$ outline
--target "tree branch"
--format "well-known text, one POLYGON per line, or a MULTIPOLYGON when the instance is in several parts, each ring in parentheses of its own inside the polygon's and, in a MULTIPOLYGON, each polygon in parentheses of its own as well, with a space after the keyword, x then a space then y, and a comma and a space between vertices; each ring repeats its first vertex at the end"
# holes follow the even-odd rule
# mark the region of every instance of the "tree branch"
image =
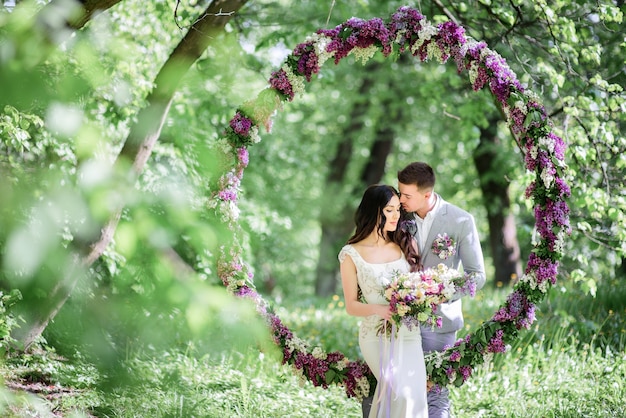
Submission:
MULTIPOLYGON (((128 171, 128 162, 132 161, 132 167, 128 175, 124 177, 132 186, 144 167, 159 136, 171 104, 173 96, 182 78, 235 13, 245 4, 248 0, 214 0, 202 15, 192 26, 164 64, 155 79, 154 88, 147 98, 147 106, 140 111, 136 122, 132 127, 125 143, 114 165, 115 172, 128 171)), ((41 334, 49 322, 66 302, 81 275, 73 274, 47 298, 51 302, 40 309, 34 323, 27 329, 22 341, 25 349, 41 334)), ((120 219, 123 207, 121 206, 115 210, 107 224, 102 228, 99 240, 93 243, 80 262, 82 268, 87 269, 100 257, 111 242, 120 219)))

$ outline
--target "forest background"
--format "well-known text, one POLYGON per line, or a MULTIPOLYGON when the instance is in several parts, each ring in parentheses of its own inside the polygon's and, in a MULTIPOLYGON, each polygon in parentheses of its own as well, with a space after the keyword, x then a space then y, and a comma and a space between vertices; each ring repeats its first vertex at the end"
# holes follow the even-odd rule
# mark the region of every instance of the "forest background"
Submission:
MULTIPOLYGON (((1 306, 0 337, 7 364, 27 364, 33 353, 55 353, 72 363, 93 365, 106 378, 94 379, 103 393, 111 393, 111 383, 123 381, 130 361, 177 350, 211 358, 240 345, 268 344, 264 325, 249 307, 226 294, 216 273, 216 260, 229 235, 211 206, 221 165, 215 145, 238 106, 256 96, 293 47, 320 28, 332 28, 353 16, 362 18, 387 17, 402 5, 414 6, 435 23, 452 20, 505 58, 522 83, 541 97, 558 135, 566 141, 572 231, 551 300, 593 305, 599 317, 582 317, 569 310, 547 309, 561 327, 581 326, 594 341, 603 334, 603 346, 623 353, 625 293, 625 165, 625 74, 624 1, 512 1, 500 4, 488 1, 356 2, 316 1, 228 1, 154 2, 90 0, 81 2, 63 1, 5 2, 0 12, 0 190, 1 306)), ((250 147, 250 161, 241 186, 240 215, 246 259, 259 292, 288 315, 310 307, 339 307, 336 255, 352 230, 352 215, 364 188, 374 182, 396 183, 395 172, 412 160, 428 161, 438 172, 438 193, 474 214, 484 245, 490 288, 507 292, 523 271, 533 238, 534 216, 524 194, 529 175, 502 116, 487 91, 474 92, 453 66, 413 61, 405 55, 393 61, 377 55, 364 65, 351 58, 336 66, 328 63, 304 93, 275 116, 271 133, 262 132, 263 141, 250 147)), ((40 373, 29 380, 46 381, 47 373, 40 373)))

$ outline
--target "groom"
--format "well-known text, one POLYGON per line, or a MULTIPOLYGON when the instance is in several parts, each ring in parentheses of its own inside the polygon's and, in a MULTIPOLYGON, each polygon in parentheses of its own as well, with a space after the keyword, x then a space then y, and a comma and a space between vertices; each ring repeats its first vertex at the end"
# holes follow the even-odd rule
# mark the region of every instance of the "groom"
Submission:
MULTIPOLYGON (((483 287, 486 279, 482 249, 473 217, 467 212, 445 201, 435 191, 435 175, 433 170, 428 164, 421 162, 413 162, 398 172, 398 188, 400 192, 400 201, 403 207, 409 214, 409 219, 415 220, 415 226, 411 231, 416 239, 424 270, 442 263, 449 267, 462 270, 467 274, 472 274, 477 290, 483 287)), ((433 329, 429 326, 422 326, 421 331, 424 354, 431 351, 441 351, 453 345, 457 339, 456 332, 464 326, 462 310, 461 293, 451 301, 441 304, 437 313, 443 318, 442 327, 433 329)), ((448 395, 448 391, 445 387, 441 392, 431 391, 428 395, 429 418, 449 418, 450 401, 448 395)))

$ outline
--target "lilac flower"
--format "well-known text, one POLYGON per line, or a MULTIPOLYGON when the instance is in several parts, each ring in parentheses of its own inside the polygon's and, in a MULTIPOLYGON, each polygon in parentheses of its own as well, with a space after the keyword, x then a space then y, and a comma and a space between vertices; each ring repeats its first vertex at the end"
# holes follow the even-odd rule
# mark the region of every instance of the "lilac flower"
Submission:
POLYGON ((466 42, 464 29, 452 21, 448 21, 438 25, 439 35, 436 41, 443 54, 443 63, 447 60, 450 55, 459 55, 460 47, 466 42))
POLYGON ((551 132, 547 134, 548 138, 552 140, 554 144, 554 153, 555 157, 559 160, 563 160, 565 156, 565 144, 563 140, 558 136, 551 132))
POLYGON ((497 353, 499 352, 504 353, 506 350, 506 346, 503 341, 504 330, 498 329, 493 336, 489 342, 487 350, 493 353, 497 353))
POLYGON ((459 371, 463 378, 463 381, 465 381, 471 376, 472 372, 472 367, 468 365, 464 365, 459 367, 459 371))
POLYGON ((291 82, 290 82, 286 73, 283 69, 279 69, 271 74, 269 81, 270 86, 277 90, 280 93, 289 101, 292 101, 295 96, 291 82))
MULTIPOLYGON (((556 191, 556 197, 562 200, 570 196, 571 195, 571 191, 565 180, 559 177, 558 176, 555 180, 554 188, 556 191)), ((569 208, 567 208, 567 213, 569 213, 569 208)))
POLYGON ((512 107, 509 112, 510 116, 512 120, 512 130, 515 134, 519 134, 525 131, 524 122, 526 116, 522 110, 516 107, 512 107))
POLYGON ((535 253, 531 253, 529 257, 528 263, 526 269, 526 274, 534 273, 538 283, 541 283, 545 281, 550 281, 550 283, 554 285, 556 282, 556 280, 559 262, 541 258, 535 253))
POLYGON ((449 360, 450 358, 450 361, 456 362, 460 360, 461 358, 461 353, 458 351, 453 351, 450 355, 449 360))
POLYGON ((369 368, 364 362, 350 361, 346 367, 347 371, 345 375, 344 384, 346 392, 349 397, 353 397, 357 396, 357 382, 372 373, 369 368))
POLYGON ((527 328, 531 325, 535 318, 534 312, 535 310, 535 306, 529 302, 526 295, 518 289, 509 296, 505 305, 498 310, 494 315, 492 320, 498 322, 511 322, 515 325, 517 329, 527 328))
POLYGON ((406 43, 409 43, 408 48, 416 39, 421 26, 421 21, 425 18, 418 10, 405 6, 401 7, 392 15, 389 27, 390 32, 397 35, 401 31, 405 31, 399 40, 396 35, 394 37, 399 44, 402 52, 406 46, 407 47, 406 43))
POLYGON ((332 38, 326 49, 329 52, 335 52, 334 59, 336 64, 343 58, 347 56, 354 48, 366 48, 373 45, 379 45, 384 56, 388 56, 391 52, 391 35, 381 18, 375 18, 367 21, 353 17, 341 25, 329 30, 321 29, 316 32, 332 38))
POLYGON ((487 56, 484 61, 485 67, 490 70, 492 74, 490 78, 489 85, 492 92, 501 104, 506 105, 511 92, 511 88, 513 87, 522 92, 523 88, 517 80, 515 75, 508 66, 503 58, 493 54, 487 56))
POLYGON ((534 195, 536 188, 536 182, 534 181, 532 181, 527 187, 525 191, 525 196, 528 200, 529 199, 534 195))
POLYGON ((297 58, 297 73, 304 76, 309 83, 312 78, 312 74, 315 74, 319 72, 319 60, 314 47, 310 41, 309 43, 302 43, 296 46, 292 54, 295 60, 297 58))
POLYGON ((240 147, 242 148, 238 148, 237 153, 239 162, 245 167, 248 165, 249 161, 249 155, 248 150, 244 147, 240 147))
POLYGON ((223 200, 224 201, 236 201, 237 199, 237 193, 234 189, 230 189, 219 190, 218 195, 219 199, 223 200))
POLYGON ((235 292, 235 295, 240 297, 242 298, 246 298, 254 300, 256 300, 256 299, 258 295, 254 290, 246 285, 245 285, 241 287, 235 292))
POLYGON ((235 133, 245 138, 248 137, 250 130, 252 126, 252 121, 243 115, 238 111, 231 120, 229 124, 235 133))

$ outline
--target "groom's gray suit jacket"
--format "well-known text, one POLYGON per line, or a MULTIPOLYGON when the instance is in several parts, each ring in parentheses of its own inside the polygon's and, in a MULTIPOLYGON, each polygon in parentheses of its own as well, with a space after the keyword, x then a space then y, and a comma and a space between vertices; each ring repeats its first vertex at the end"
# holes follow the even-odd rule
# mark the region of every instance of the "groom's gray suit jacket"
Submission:
MULTIPOLYGON (((436 214, 423 248, 420 248, 421 259, 424 269, 436 266, 441 263, 449 267, 457 269, 462 268, 465 273, 474 273, 474 278, 477 290, 483 287, 486 279, 483 255, 478 234, 473 217, 471 214, 445 201, 439 196, 441 203, 436 214), (441 259, 437 254, 433 253, 433 243, 437 236, 445 233, 455 242, 456 254, 445 259, 441 259)), ((442 328, 433 328, 434 332, 442 333, 455 331, 461 329, 464 324, 461 298, 463 294, 455 295, 456 300, 441 304, 438 314, 442 317, 442 328)))

